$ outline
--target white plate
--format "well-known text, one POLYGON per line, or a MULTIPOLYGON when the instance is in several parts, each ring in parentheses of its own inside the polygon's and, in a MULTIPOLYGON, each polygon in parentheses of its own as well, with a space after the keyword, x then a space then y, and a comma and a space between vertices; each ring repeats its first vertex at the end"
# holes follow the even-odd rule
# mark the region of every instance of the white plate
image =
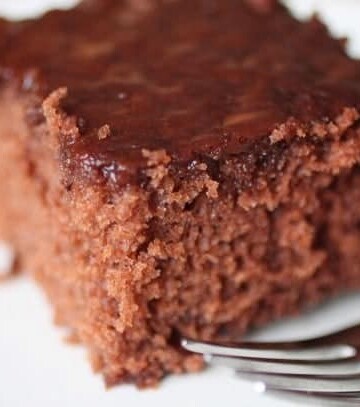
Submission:
MULTIPOLYGON (((122 386, 105 392, 101 378, 93 374, 86 360, 85 351, 80 347, 65 345, 62 340, 63 333, 53 326, 51 320, 51 312, 43 296, 34 283, 23 277, 0 286, 0 407, 7 407, 132 407, 147 406, 170 407, 219 407, 273 407, 290 406, 294 404, 266 397, 255 393, 250 385, 235 378, 231 372, 226 369, 211 369, 203 373, 191 376, 173 377, 166 380, 158 390, 139 391, 131 386, 122 386)), ((341 328, 360 320, 360 294, 345 297, 299 319, 274 325, 256 336, 263 339, 285 339, 325 333, 335 327, 341 328)), ((307 16, 315 9, 319 10, 336 35, 351 37, 349 50, 355 55, 360 55, 360 5, 358 0, 289 0, 285 2, 293 7, 299 17, 307 16)), ((0 0, 0 12, 12 18, 38 14, 44 11, 45 7, 60 6, 68 7, 75 3, 75 0, 0 0)), ((0 252, 0 265, 3 261, 5 255, 0 252)))

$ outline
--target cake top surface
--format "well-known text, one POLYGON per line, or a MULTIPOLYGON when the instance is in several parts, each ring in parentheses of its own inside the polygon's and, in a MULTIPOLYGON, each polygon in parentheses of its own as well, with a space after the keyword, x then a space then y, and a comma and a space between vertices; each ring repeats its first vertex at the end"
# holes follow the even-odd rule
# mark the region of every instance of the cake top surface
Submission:
POLYGON ((53 11, 38 20, 0 24, 0 73, 3 79, 15 81, 22 92, 38 95, 40 101, 57 89, 66 88, 61 101, 63 112, 76 118, 78 137, 73 137, 66 147, 75 161, 88 170, 106 167, 121 183, 127 180, 146 164, 144 150, 166 150, 174 161, 188 163, 200 155, 220 159, 243 151, 256 141, 270 134, 283 123, 293 122, 285 131, 294 132, 294 126, 304 130, 314 122, 330 122, 345 108, 360 106, 360 63, 347 58, 341 42, 330 38, 324 26, 314 19, 306 23, 301 23, 292 18, 283 7, 269 1, 209 0, 87 0, 71 11, 53 11))

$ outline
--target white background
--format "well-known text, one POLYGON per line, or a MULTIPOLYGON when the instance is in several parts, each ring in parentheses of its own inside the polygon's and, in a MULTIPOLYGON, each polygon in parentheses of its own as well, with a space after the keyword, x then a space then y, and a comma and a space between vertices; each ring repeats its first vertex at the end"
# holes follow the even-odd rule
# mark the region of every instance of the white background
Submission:
MULTIPOLYGON (((202 374, 168 378, 158 390, 139 391, 131 386, 123 386, 107 391, 104 388, 101 378, 92 373, 86 359, 85 351, 80 347, 67 345, 62 341, 63 333, 52 325, 51 311, 42 294, 35 285, 24 277, 15 280, 0 286, 0 407, 126 407, 150 406, 167 407, 215 407, 219 406, 230 407, 270 407, 293 406, 290 402, 280 401, 254 392, 252 386, 235 378, 231 372, 225 369, 210 369, 202 374)), ((343 327, 355 322, 360 322, 360 295, 351 295, 331 303, 296 320, 274 325, 256 336, 263 339, 295 338, 324 333, 334 328, 343 327)), ((285 2, 290 5, 298 17, 304 18, 314 10, 319 11, 322 17, 330 26, 333 33, 341 36, 346 35, 350 37, 349 52, 355 56, 360 56, 360 0, 289 0, 285 2)), ((0 0, 0 13, 11 18, 19 18, 42 13, 46 7, 70 7, 76 0, 0 0)), ((0 251, 0 269, 5 260, 5 255, 0 251)))

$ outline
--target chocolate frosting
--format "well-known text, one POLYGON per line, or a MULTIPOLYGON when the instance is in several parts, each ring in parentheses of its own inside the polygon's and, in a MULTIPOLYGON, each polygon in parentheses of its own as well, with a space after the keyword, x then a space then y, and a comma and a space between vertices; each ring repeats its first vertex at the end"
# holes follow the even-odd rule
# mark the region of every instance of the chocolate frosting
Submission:
POLYGON ((345 108, 360 105, 360 63, 350 60, 345 54, 342 43, 330 38, 325 28, 314 19, 304 24, 294 20, 284 8, 271 2, 255 2, 256 8, 238 0, 91 0, 70 11, 53 11, 38 20, 0 24, 0 70, 3 80, 16 82, 21 92, 35 94, 41 100, 60 87, 66 87, 68 92, 62 103, 63 111, 76 118, 80 135, 65 146, 74 165, 80 164, 88 171, 100 167, 109 169, 118 182, 127 182, 147 164, 142 150, 166 150, 174 162, 187 164, 199 155, 220 159, 235 155, 262 139, 290 118, 305 129, 315 121, 329 122, 345 108))

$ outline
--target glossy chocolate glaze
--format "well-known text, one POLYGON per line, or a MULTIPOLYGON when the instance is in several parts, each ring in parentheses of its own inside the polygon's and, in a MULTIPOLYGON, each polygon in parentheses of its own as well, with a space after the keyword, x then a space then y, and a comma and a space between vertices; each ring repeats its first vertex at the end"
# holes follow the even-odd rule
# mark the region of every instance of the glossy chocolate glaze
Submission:
POLYGON ((3 79, 15 81, 23 93, 34 93, 42 99, 59 87, 67 87, 68 93, 62 104, 67 114, 76 116, 81 136, 66 145, 64 154, 74 167, 80 166, 88 172, 101 167, 104 174, 120 183, 128 182, 147 164, 141 151, 165 149, 175 162, 187 164, 200 154, 215 159, 222 159, 237 154, 270 134, 274 128, 292 118, 297 125, 305 128, 315 121, 330 121, 347 106, 360 106, 360 63, 350 60, 345 54, 341 43, 330 38, 322 25, 314 20, 307 23, 297 22, 280 6, 258 1, 255 9, 240 0, 88 0, 72 11, 53 11, 38 20, 0 25, 0 69, 3 79))

